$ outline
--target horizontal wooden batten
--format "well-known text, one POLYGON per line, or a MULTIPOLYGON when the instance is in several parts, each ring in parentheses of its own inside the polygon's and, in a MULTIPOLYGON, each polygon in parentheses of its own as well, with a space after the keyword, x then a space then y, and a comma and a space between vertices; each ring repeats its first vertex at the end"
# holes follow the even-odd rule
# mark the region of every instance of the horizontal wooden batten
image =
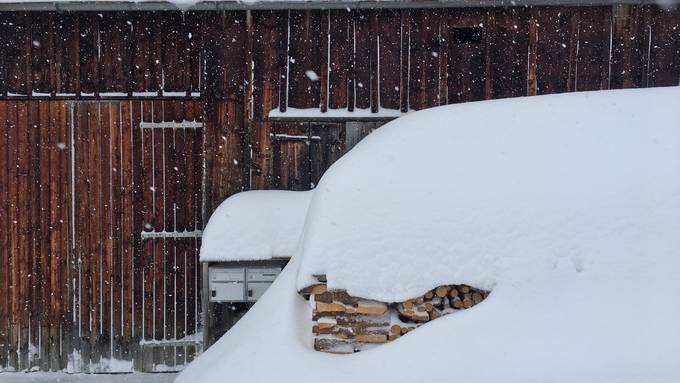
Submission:
POLYGON ((158 238, 199 238, 203 235, 201 230, 194 230, 192 231, 166 232, 144 232, 146 231, 141 232, 141 239, 158 238))
POLYGON ((140 122, 140 128, 145 129, 180 129, 184 128, 193 129, 198 129, 203 128, 203 123, 196 121, 182 121, 178 122, 170 121, 165 121, 161 122, 140 122))

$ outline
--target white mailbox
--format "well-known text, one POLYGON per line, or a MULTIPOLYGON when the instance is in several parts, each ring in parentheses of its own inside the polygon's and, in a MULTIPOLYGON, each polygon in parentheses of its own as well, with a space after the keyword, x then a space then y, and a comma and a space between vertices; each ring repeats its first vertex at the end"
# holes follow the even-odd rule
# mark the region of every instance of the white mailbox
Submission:
POLYGON ((212 302, 239 301, 243 301, 245 294, 245 268, 209 267, 209 278, 210 300, 212 302))
POLYGON ((281 271, 279 268, 247 268, 247 301, 252 302, 256 301, 263 295, 266 290, 273 282, 281 271))
POLYGON ((280 272, 281 268, 263 267, 253 267, 243 268, 220 266, 213 266, 209 268, 209 278, 210 302, 255 302, 263 295, 266 290, 273 282, 280 272))

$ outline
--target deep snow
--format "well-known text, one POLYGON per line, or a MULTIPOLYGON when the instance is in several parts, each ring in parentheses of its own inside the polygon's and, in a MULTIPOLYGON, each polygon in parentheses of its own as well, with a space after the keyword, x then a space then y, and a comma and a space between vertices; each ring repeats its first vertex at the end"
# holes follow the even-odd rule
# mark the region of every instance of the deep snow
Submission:
POLYGON ((622 252, 630 256, 631 262, 680 256, 680 88, 662 89, 578 93, 451 105, 408 115, 378 129, 329 169, 318 184, 310 206, 302 249, 303 258, 297 285, 299 289, 315 282, 311 275, 326 274, 330 288, 345 288, 352 295, 386 301, 400 301, 417 296, 438 285, 466 283, 491 290, 496 284, 523 281, 564 260, 588 272, 615 272, 607 266, 620 260, 622 252))
POLYGON ((570 94, 475 103, 438 108, 409 115, 377 130, 328 171, 315 191, 303 232, 302 248, 259 302, 216 344, 185 369, 176 381, 180 383, 236 381, 263 382, 414 382, 678 382, 680 377, 680 196, 680 88, 570 94), (296 292, 317 272, 326 272, 330 286, 346 288, 353 294, 383 300, 410 298, 440 283, 467 283, 494 289, 490 296, 476 307, 437 319, 390 343, 365 352, 342 356, 313 352, 311 345, 311 309, 296 292))
POLYGON ((264 260, 278 257, 289 258, 294 253, 303 228, 305 217, 311 196, 310 192, 268 191, 249 191, 236 194, 224 201, 213 213, 203 232, 200 258, 202 262, 223 261, 264 260))

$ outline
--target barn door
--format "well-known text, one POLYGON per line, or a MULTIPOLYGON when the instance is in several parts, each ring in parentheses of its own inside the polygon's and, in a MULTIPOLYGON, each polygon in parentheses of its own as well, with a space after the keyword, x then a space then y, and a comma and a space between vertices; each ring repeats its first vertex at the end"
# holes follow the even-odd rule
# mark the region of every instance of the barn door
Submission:
POLYGON ((199 296, 198 252, 201 230, 202 131, 200 103, 177 101, 74 102, 71 107, 72 163, 72 200, 75 281, 73 301, 74 311, 74 369, 86 371, 107 370, 111 359, 128 361, 130 369, 145 370, 154 370, 157 365, 173 368, 187 363, 200 348, 200 344, 190 340, 198 328, 199 296))
POLYGON ((343 154, 343 124, 333 123, 305 123, 274 123, 273 144, 273 185, 275 189, 292 190, 308 190, 314 188, 325 171, 334 162, 343 154))

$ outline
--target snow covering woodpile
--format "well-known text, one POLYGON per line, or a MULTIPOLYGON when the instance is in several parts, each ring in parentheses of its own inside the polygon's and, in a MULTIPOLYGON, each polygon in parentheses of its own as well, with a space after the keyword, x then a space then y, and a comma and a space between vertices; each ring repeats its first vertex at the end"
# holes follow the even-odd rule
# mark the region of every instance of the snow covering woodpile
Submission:
POLYGON ((656 382, 680 381, 680 276, 680 87, 567 94, 502 100, 441 107, 407 115, 377 130, 329 169, 313 193, 298 251, 276 282, 236 326, 180 375, 177 382, 219 382, 226 378, 257 382, 286 381, 305 382, 432 381, 497 382, 573 382, 577 381, 656 382), (440 285, 464 283, 493 291, 483 302, 473 308, 432 321, 401 338, 368 351, 342 356, 316 352, 312 349, 311 306, 296 292, 313 284, 318 275, 326 275, 328 289, 342 289, 352 296, 386 302, 408 299, 440 285))
POLYGON ((288 258, 294 255, 302 230, 312 192, 266 191, 249 191, 236 194, 224 201, 213 213, 203 232, 200 258, 202 262, 266 260, 277 258, 288 258))

